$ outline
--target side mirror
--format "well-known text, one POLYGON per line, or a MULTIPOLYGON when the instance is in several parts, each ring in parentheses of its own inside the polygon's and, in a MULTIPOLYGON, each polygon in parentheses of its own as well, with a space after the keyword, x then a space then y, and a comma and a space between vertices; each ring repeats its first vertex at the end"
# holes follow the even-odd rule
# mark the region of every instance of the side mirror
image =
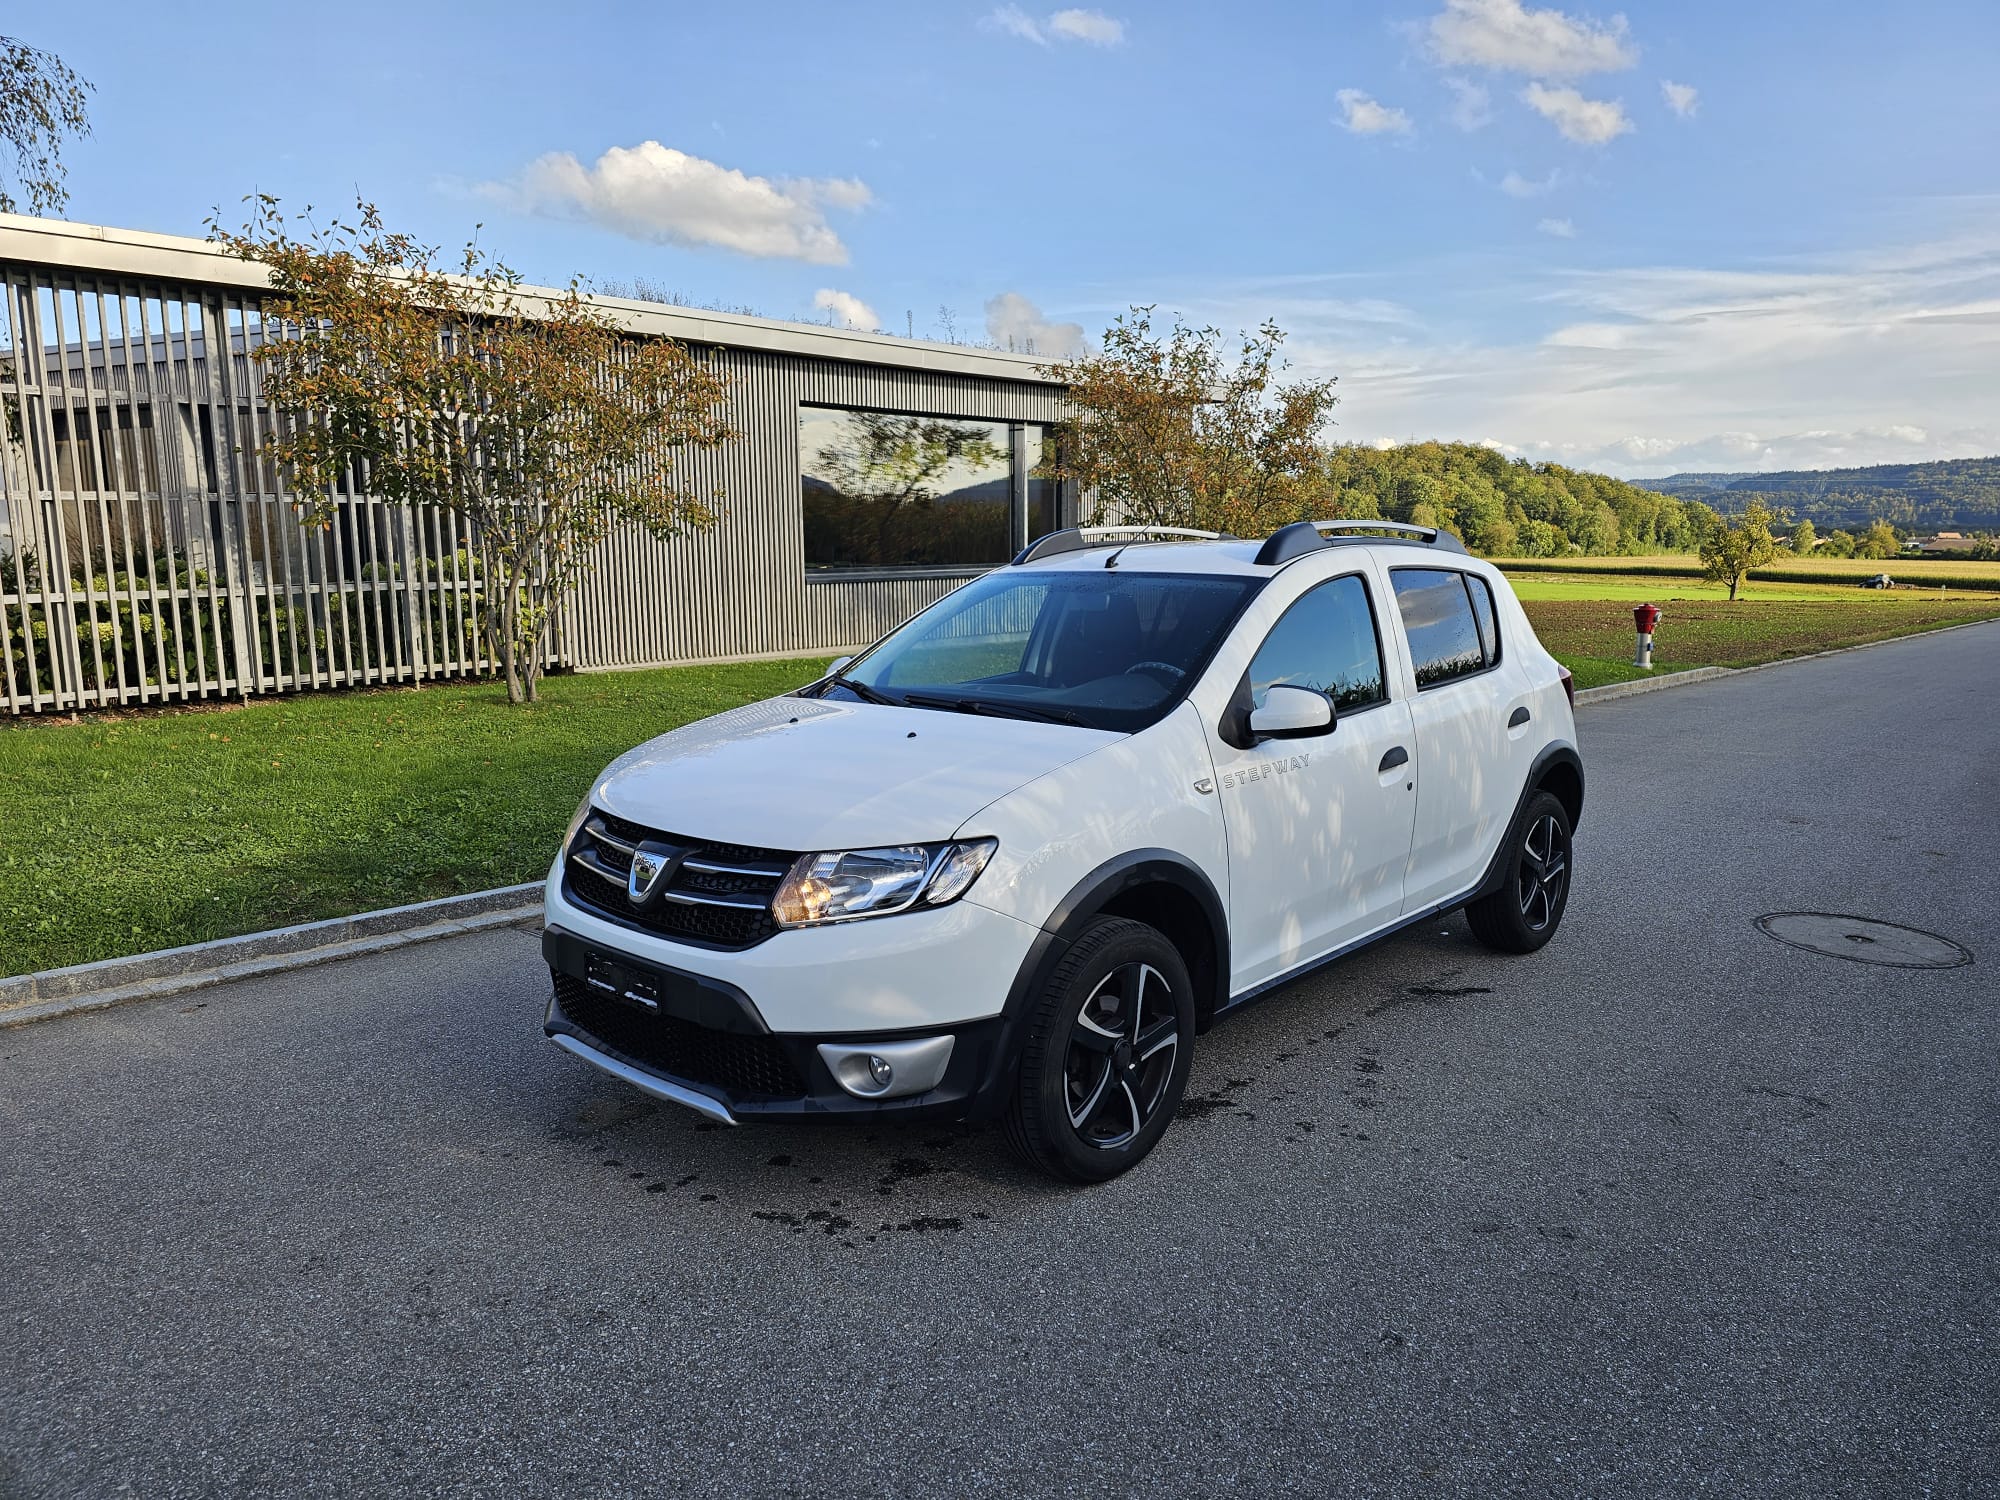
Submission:
POLYGON ((824 672, 823 677, 830 677, 838 674, 855 659, 852 655, 836 658, 824 672))
POLYGON ((1251 734, 1258 739, 1312 737, 1330 732, 1335 727, 1335 716, 1331 700, 1323 693, 1295 686, 1274 685, 1266 690, 1265 701, 1250 714, 1249 725, 1251 734))

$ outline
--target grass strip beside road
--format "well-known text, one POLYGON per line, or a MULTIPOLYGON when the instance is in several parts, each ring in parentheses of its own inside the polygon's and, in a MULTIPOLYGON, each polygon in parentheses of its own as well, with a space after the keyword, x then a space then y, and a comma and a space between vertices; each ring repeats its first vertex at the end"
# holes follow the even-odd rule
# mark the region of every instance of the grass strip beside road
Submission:
MULTIPOLYGON (((787 690, 819 674, 827 658, 551 677, 540 705, 510 708, 498 684, 301 695, 186 710, 158 710, 0 723, 0 974, 24 973, 536 879, 546 871, 565 823, 594 774, 624 749, 679 724, 787 690)), ((1631 606, 1649 596, 1667 607, 1655 650, 1659 672, 1711 665, 1742 666, 2000 615, 2000 600, 1897 593, 1727 601, 1662 598, 1657 579, 1604 576, 1595 598, 1529 598, 1525 605, 1544 643, 1575 672, 1579 688, 1633 679, 1631 606)))
POLYGON ((27 973, 541 878, 571 813, 598 770, 623 750, 679 724, 790 689, 818 674, 827 658, 550 677, 538 705, 509 706, 498 683, 302 695, 208 708, 83 716, 80 722, 24 720, 0 729, 0 975, 27 973))
MULTIPOLYGON (((2000 600, 1929 595, 1877 595, 1843 599, 1668 600, 1654 595, 1664 612, 1655 634, 1654 671, 1650 674, 1632 666, 1635 633, 1630 604, 1623 599, 1528 599, 1523 604, 1543 644, 1572 670, 1579 689, 1706 666, 1743 667, 2000 616, 2000 600)), ((1632 593, 1632 602, 1645 602, 1646 594, 1632 593)))

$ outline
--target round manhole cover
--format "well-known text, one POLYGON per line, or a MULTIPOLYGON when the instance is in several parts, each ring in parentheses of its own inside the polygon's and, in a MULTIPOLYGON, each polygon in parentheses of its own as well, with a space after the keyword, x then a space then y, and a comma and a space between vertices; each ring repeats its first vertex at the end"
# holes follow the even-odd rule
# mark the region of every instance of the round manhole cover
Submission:
POLYGON ((1880 966, 1911 968, 1952 968, 1972 963, 1972 954, 1962 946, 1936 934, 1905 926, 1848 915, 1804 912, 1769 913, 1756 918, 1756 926, 1781 943, 1820 954, 1880 966))

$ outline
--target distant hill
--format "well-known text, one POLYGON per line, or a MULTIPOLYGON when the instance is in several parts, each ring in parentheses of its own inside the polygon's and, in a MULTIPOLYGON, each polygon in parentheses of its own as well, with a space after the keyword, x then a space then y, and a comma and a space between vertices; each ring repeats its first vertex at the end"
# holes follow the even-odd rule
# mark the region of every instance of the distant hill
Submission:
POLYGON ((2000 529, 2000 457, 1857 468, 1756 473, 1681 473, 1664 478, 1633 481, 1645 488, 1683 498, 1701 500, 1726 514, 1738 512, 1754 498, 1790 512, 1794 519, 1811 519, 1819 530, 1856 527, 1881 519, 1906 530, 2000 529))

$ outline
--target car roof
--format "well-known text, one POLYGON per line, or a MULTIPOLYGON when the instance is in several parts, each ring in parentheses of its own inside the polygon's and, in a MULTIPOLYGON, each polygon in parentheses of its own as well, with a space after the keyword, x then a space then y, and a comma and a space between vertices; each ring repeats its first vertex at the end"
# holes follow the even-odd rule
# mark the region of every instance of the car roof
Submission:
POLYGON ((1264 543, 1260 540, 1135 541, 1095 545, 1035 558, 1022 566, 1036 570, 1056 572, 1105 571, 1110 556, 1117 554, 1116 571, 1268 578, 1294 563, 1311 558, 1331 558, 1350 549, 1362 549, 1387 555, 1385 559, 1401 565, 1423 564, 1461 567, 1479 561, 1461 552, 1441 553, 1429 544, 1377 536, 1337 538, 1326 548, 1272 564, 1259 565, 1255 560, 1264 543))

